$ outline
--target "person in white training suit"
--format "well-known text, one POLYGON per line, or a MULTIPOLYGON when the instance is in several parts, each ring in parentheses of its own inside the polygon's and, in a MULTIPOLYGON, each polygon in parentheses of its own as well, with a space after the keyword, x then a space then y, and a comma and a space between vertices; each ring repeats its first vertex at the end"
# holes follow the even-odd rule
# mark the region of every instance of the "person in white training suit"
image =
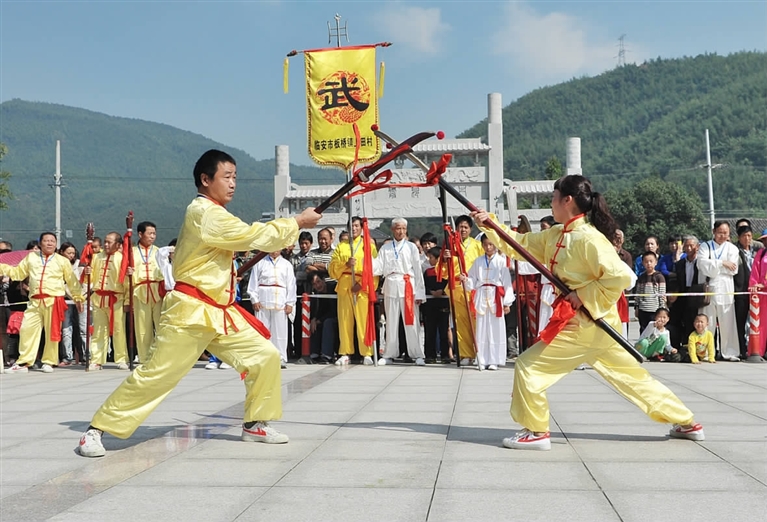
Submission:
POLYGON ((403 218, 394 218, 391 227, 393 241, 381 248, 377 257, 373 259, 373 274, 384 276, 383 294, 387 328, 385 350, 382 358, 378 361, 379 365, 391 364, 393 360, 400 352, 398 345, 398 331, 400 317, 404 324, 408 353, 418 366, 425 365, 423 349, 420 341, 419 330, 420 323, 419 314, 419 306, 425 299, 425 289, 421 264, 420 254, 416 245, 408 240, 407 229, 407 221, 403 218))
POLYGON ((288 331, 288 316, 292 317, 296 300, 296 280, 292 263, 280 255, 281 251, 274 251, 257 263, 252 270, 248 286, 248 291, 256 317, 264 324, 271 333, 271 341, 280 352, 282 368, 286 366, 287 361, 288 331))

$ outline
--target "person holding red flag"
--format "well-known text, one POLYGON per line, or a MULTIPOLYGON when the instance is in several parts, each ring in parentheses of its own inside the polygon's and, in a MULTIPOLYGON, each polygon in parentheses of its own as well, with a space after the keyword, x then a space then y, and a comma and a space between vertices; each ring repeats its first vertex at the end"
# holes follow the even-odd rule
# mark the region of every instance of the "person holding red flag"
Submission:
POLYGON ((373 261, 373 274, 384 276, 383 290, 387 332, 385 350, 382 358, 378 361, 379 365, 391 364, 394 358, 401 352, 398 342, 399 321, 401 316, 404 325, 408 353, 418 366, 425 366, 423 349, 419 334, 419 305, 425 301, 425 288, 419 251, 415 244, 409 241, 407 233, 407 221, 403 218, 394 218, 391 227, 393 241, 383 246, 377 257, 373 261))
POLYGON ((234 158, 220 150, 209 150, 200 157, 194 167, 194 179, 198 194, 189 205, 179 234, 173 262, 174 290, 164 297, 163 311, 148 361, 138 366, 110 396, 95 414, 86 432, 81 436, 78 451, 84 457, 99 457, 107 454, 101 439, 103 432, 127 439, 186 375, 206 349, 235 368, 244 380, 246 391, 241 440, 273 444, 286 443, 290 440, 267 423, 282 416, 280 353, 269 340, 269 332, 260 321, 235 302, 237 278, 232 262, 235 252, 253 250, 271 252, 296 243, 300 228, 313 228, 322 216, 311 207, 294 218, 283 218, 264 223, 245 223, 227 211, 225 207, 233 198, 236 187, 237 170, 234 158))
POLYGON ((338 281, 336 288, 339 326, 339 357, 335 365, 347 365, 350 361, 350 355, 354 355, 354 337, 355 321, 360 354, 365 365, 374 365, 373 357, 374 325, 372 339, 370 333, 369 319, 374 319, 370 311, 370 303, 375 301, 375 289, 379 280, 371 272, 373 258, 377 257, 377 249, 372 240, 363 237, 363 223, 361 218, 354 216, 352 220, 352 243, 341 242, 334 251, 329 267, 329 276, 338 281))
POLYGON ((46 332, 47 337, 42 358, 42 372, 53 373, 53 367, 59 364, 59 343, 61 339, 62 325, 67 308, 65 300, 65 283, 70 290, 79 312, 83 310, 83 297, 80 284, 74 274, 70 260, 56 253, 57 241, 55 234, 45 231, 39 238, 40 251, 31 251, 16 267, 0 263, 0 274, 11 280, 21 281, 29 277, 29 303, 25 311, 19 334, 19 357, 14 365, 6 371, 10 373, 28 373, 28 367, 34 364, 42 331, 46 332))
POLYGON ((119 252, 123 237, 117 232, 110 232, 105 237, 102 251, 93 256, 91 266, 85 269, 86 274, 90 273, 93 291, 92 302, 92 317, 93 331, 91 342, 90 370, 100 370, 106 362, 108 349, 111 336, 115 364, 122 370, 129 370, 128 360, 127 339, 125 331, 125 313, 128 309, 128 296, 123 282, 127 268, 124 264, 124 254, 119 252))

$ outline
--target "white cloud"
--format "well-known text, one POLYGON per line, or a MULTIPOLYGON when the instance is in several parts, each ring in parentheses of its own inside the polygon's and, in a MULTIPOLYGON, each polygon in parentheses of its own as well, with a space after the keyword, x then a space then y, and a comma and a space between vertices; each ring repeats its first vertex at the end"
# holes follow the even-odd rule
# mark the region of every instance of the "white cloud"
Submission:
POLYGON ((387 35, 387 39, 398 45, 407 46, 419 52, 426 54, 436 54, 440 49, 445 34, 451 29, 450 25, 442 21, 442 16, 440 8, 427 8, 403 6, 388 4, 386 10, 377 13, 375 19, 380 26, 381 32, 387 35))
MULTIPOLYGON (((603 35, 605 29, 592 27, 588 22, 572 15, 561 12, 553 12, 546 14, 540 14, 523 2, 510 2, 506 8, 504 25, 493 37, 494 46, 498 53, 509 56, 512 60, 511 66, 523 74, 540 80, 553 79, 566 79, 578 74, 597 74, 616 66, 618 52, 617 41, 605 41, 603 35)), ((636 53, 632 51, 632 58, 636 58, 636 53)))

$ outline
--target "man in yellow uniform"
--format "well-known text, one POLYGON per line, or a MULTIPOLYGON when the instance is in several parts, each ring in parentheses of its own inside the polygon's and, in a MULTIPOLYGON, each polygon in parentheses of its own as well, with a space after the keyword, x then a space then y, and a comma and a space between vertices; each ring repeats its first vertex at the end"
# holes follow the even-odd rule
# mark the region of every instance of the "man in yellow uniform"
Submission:
MULTIPOLYGON (((341 242, 334 251, 328 268, 330 277, 338 281, 336 288, 339 332, 339 357, 335 365, 348 365, 350 360, 349 356, 354 354, 354 338, 355 320, 359 351, 365 365, 373 365, 373 345, 366 345, 364 340, 369 310, 369 297, 361 285, 364 268, 364 253, 361 218, 357 217, 352 217, 352 241, 351 248, 349 242, 341 242)), ((373 242, 370 246, 372 258, 377 256, 377 250, 373 242)), ((377 287, 379 277, 375 277, 373 284, 377 287)))
POLYGON ((270 443, 287 443, 289 438, 268 425, 267 421, 280 418, 282 413, 281 394, 280 353, 268 340, 269 334, 262 324, 235 303, 237 281, 232 261, 236 251, 257 250, 271 252, 295 243, 300 228, 313 228, 322 216, 308 208, 294 219, 279 219, 266 223, 244 223, 224 209, 232 199, 236 186, 236 162, 229 154, 212 149, 201 156, 194 167, 194 178, 199 194, 188 206, 174 254, 173 271, 176 287, 164 300, 163 310, 149 360, 138 367, 110 396, 95 414, 88 429, 80 439, 79 454, 94 458, 106 454, 100 437, 104 431, 120 438, 128 438, 193 366, 206 349, 235 368, 243 376, 246 392, 242 440, 270 443))
POLYGON ((105 236, 102 251, 94 256, 90 269, 93 292, 92 300, 93 310, 92 314, 93 332, 91 347, 90 370, 99 370, 106 362, 110 336, 114 353, 114 361, 120 370, 129 370, 124 311, 129 303, 125 285, 119 281, 123 254, 119 250, 123 239, 118 232, 111 232, 105 236))
POLYGON ((136 343, 139 361, 143 363, 148 361, 149 349, 154 338, 154 333, 159 323, 163 294, 160 289, 163 283, 163 276, 157 260, 157 249, 154 245, 156 237, 156 225, 148 221, 140 222, 137 227, 139 242, 133 249, 134 270, 132 275, 133 289, 133 308, 136 343))
MULTIPOLYGON (((448 291, 448 295, 454 304, 455 312, 455 320, 458 340, 459 354, 461 361, 461 365, 469 365, 475 354, 475 350, 473 338, 473 321, 469 313, 469 307, 470 297, 463 287, 459 278, 460 268, 457 252, 451 252, 456 278, 454 282, 455 292, 448 291)), ((472 266, 475 260, 484 254, 481 243, 470 236, 474 221, 468 216, 462 215, 456 219, 456 227, 461 239, 465 262, 464 266, 467 273, 472 266)), ((442 276, 447 278, 447 272, 442 276)))
POLYGON ((51 373, 59 361, 59 345, 62 323, 67 307, 65 300, 65 283, 71 291, 79 311, 82 311, 83 296, 80 284, 73 272, 70 261, 56 252, 57 240, 55 234, 45 231, 39 238, 40 252, 31 252, 15 267, 0 263, 0 273, 12 280, 19 281, 29 278, 29 303, 26 309, 19 333, 19 358, 7 373, 28 373, 28 367, 35 362, 41 334, 44 328, 47 337, 42 359, 42 372, 51 373))

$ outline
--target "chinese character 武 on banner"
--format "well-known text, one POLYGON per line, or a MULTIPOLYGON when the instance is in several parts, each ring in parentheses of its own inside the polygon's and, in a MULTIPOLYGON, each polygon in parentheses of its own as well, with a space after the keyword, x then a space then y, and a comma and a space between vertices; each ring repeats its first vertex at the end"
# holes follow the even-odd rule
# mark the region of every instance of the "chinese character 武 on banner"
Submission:
POLYGON ((363 46, 310 50, 304 51, 307 88, 308 132, 308 151, 312 159, 320 165, 337 166, 347 170, 354 164, 356 141, 352 125, 356 123, 360 132, 358 162, 369 164, 380 156, 380 141, 374 137, 370 126, 378 124, 378 102, 375 65, 375 45, 363 46))

